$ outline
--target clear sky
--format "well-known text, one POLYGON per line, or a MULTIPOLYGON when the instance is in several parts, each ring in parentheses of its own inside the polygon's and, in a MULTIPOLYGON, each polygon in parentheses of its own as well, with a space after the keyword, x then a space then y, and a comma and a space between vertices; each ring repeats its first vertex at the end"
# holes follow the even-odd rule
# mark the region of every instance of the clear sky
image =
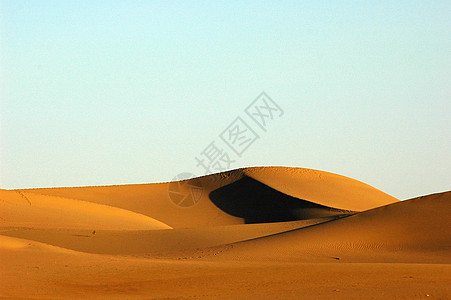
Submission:
POLYGON ((401 199, 451 189, 451 5, 449 1, 376 1, 321 1, 221 1, 7 1, 0 1, 0 110, 0 188, 17 188, 144 183, 170 180, 179 173, 186 172, 203 175, 195 160, 213 142, 226 152, 228 146, 218 137, 238 115, 260 136, 240 157, 235 156, 230 168, 266 165, 298 166, 329 171, 361 180, 401 199), (283 116, 272 119, 265 133, 243 111, 263 90, 284 110, 283 116))

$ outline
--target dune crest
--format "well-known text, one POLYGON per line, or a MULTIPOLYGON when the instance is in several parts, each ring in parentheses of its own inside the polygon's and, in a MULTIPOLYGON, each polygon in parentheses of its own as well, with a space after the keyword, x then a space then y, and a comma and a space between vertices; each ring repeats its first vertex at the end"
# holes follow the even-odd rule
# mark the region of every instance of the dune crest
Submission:
POLYGON ((268 167, 258 168, 247 168, 243 171, 246 175, 259 181, 279 191, 291 196, 333 208, 354 211, 362 211, 396 202, 399 200, 369 185, 351 178, 323 171, 301 168, 279 167, 268 167))

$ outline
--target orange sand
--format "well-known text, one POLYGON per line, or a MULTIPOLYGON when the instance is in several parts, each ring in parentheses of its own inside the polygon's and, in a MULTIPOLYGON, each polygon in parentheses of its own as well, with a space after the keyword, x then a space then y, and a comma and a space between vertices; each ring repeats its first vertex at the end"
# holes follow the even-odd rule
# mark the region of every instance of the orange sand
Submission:
POLYGON ((172 183, 91 187, 14 190, 0 190, 0 296, 10 298, 224 298, 342 299, 363 298, 447 299, 450 295, 451 277, 450 233, 451 191, 402 201, 356 180, 325 172, 300 168, 262 167, 240 169, 181 182, 179 193, 188 195, 190 188, 185 182, 201 185, 202 191, 194 206, 178 207, 168 193, 172 183))

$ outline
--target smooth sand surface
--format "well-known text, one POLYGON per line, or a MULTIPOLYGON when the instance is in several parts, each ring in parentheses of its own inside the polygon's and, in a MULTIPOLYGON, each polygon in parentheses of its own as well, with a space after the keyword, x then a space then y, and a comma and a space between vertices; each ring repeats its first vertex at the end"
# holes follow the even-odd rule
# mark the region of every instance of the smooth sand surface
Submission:
MULTIPOLYGON (((293 231, 225 246, 212 251, 205 251, 210 257, 212 252, 217 259, 238 259, 296 261, 325 261, 333 259, 345 262, 399 262, 432 263, 450 263, 451 237, 451 192, 446 192, 413 199, 400 202, 366 211, 344 218, 293 231)), ((204 250, 200 250, 197 255, 201 255, 204 250)))
POLYGON ((190 298, 267 299, 360 299, 446 299, 450 297, 451 275, 450 234, 451 192, 442 193, 401 201, 366 184, 346 177, 325 172, 299 168, 263 167, 241 169, 179 182, 113 186, 15 190, 0 190, 0 296, 8 298, 147 298, 170 299, 190 298))
POLYGON ((295 197, 326 206, 346 210, 361 211, 393 203, 399 200, 362 182, 343 176, 327 172, 302 168, 274 167, 268 168, 251 168, 245 169, 245 174, 275 189, 295 197))
POLYGON ((121 230, 132 229, 168 229, 172 227, 144 215, 115 207, 67 198, 41 195, 19 191, 12 191, 0 190, 0 205, 2 214, 1 225, 3 227, 12 226, 10 227, 49 228, 57 229, 66 228, 89 229, 117 229, 121 230))

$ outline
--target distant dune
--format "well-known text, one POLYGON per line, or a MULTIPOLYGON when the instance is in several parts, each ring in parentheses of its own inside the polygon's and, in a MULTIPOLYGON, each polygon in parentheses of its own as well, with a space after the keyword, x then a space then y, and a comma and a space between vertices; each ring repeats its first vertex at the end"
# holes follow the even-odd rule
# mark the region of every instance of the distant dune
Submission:
POLYGON ((120 298, 124 297, 153 298, 313 298, 363 298, 370 291, 373 298, 448 298, 451 274, 450 231, 451 191, 402 201, 357 180, 326 172, 299 168, 275 167, 256 167, 235 170, 177 182, 111 186, 0 190, 0 296, 16 298, 120 298))
MULTIPOLYGON (((322 217, 321 209, 325 215, 340 214, 344 211, 361 211, 399 201, 377 189, 353 179, 325 172, 307 169, 279 167, 258 167, 241 169, 202 177, 196 179, 203 190, 198 203, 188 209, 182 209, 174 204, 171 200, 168 193, 170 183, 66 188, 32 189, 22 190, 22 192, 69 198, 121 208, 153 218, 175 228, 228 225, 245 223, 247 219, 266 217, 262 210, 273 210, 275 205, 279 208, 280 218, 275 218, 275 221, 302 219, 301 212, 308 202, 314 217, 322 217), (256 199, 272 197, 272 202, 265 201, 264 205, 256 199), (258 211, 255 216, 251 216, 245 211, 258 211), (232 185, 221 192, 216 190, 232 185), (292 200, 305 200, 297 204, 292 200), (244 205, 243 198, 247 199, 244 205), (281 201, 285 202, 282 206, 281 201)), ((190 186, 181 185, 180 193, 189 193, 190 186)), ((306 218, 311 217, 307 213, 306 218)))

